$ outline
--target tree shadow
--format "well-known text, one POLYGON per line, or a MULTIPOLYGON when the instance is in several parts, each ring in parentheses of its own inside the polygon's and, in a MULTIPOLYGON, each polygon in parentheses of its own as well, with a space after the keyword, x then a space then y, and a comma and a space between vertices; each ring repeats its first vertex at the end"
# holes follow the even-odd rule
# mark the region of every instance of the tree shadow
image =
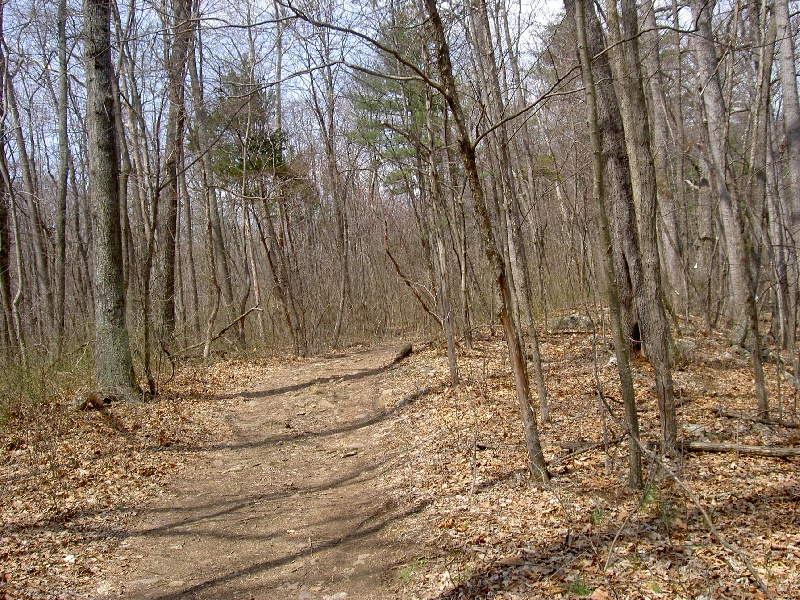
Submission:
POLYGON ((403 520, 420 512, 428 505, 428 501, 422 501, 411 506, 399 513, 387 513, 384 507, 380 507, 359 523, 350 531, 335 539, 321 542, 302 550, 284 555, 274 559, 254 562, 243 568, 236 569, 224 574, 209 578, 201 582, 174 592, 156 596, 157 600, 178 600, 182 598, 195 597, 199 594, 217 589, 227 584, 241 580, 245 580, 261 573, 293 562, 300 558, 304 558, 316 553, 322 552, 350 542, 366 538, 383 530, 394 522, 403 520))
POLYGON ((243 398, 249 400, 267 398, 288 393, 300 391, 317 385, 321 385, 333 382, 355 381, 369 377, 378 375, 387 371, 392 367, 396 365, 393 361, 384 365, 368 369, 364 369, 350 373, 318 377, 305 381, 266 390, 260 390, 231 394, 215 395, 214 398, 222 400, 226 399, 243 398))
MULTIPOLYGON (((254 494, 226 503, 221 508, 219 502, 204 504, 194 504, 178 510, 182 512, 199 512, 203 513, 193 517, 179 519, 173 522, 153 528, 131 533, 128 535, 155 537, 171 533, 183 528, 199 522, 220 518, 250 507, 257 503, 264 502, 276 502, 290 499, 299 495, 304 496, 333 491, 366 479, 374 479, 383 467, 392 460, 388 457, 383 460, 378 461, 365 466, 360 464, 348 473, 335 479, 320 484, 307 487, 288 486, 281 490, 266 493, 254 494), (210 509, 212 512, 202 512, 210 509)), ((147 511, 151 514, 166 513, 176 513, 175 507, 156 507, 147 511)))

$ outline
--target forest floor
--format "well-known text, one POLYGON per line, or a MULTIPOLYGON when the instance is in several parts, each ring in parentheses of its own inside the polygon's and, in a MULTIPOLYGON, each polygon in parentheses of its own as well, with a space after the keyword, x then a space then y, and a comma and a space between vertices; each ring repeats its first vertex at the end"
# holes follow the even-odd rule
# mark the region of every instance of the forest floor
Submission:
MULTIPOLYGON (((51 400, 8 421, 0 438, 0 598, 273 598, 329 600, 584 597, 594 598, 767 598, 748 570, 748 562, 775 598, 800 597, 800 484, 796 458, 771 458, 732 453, 685 453, 668 464, 709 514, 729 549, 713 537, 699 509, 663 470, 646 459, 648 488, 635 494, 627 489, 627 447, 613 416, 606 414, 608 452, 604 448, 597 390, 599 380, 612 411, 621 413, 615 368, 606 344, 594 351, 590 332, 555 331, 540 338, 552 419, 539 425, 553 481, 546 489, 532 486, 527 479, 521 427, 503 342, 486 331, 473 350, 460 352, 461 387, 450 388, 443 348, 421 343, 407 360, 392 364, 399 346, 349 349, 346 353, 301 359, 274 358, 180 367, 161 400, 140 405, 110 405, 107 414, 71 411, 69 398, 51 400)), ((783 447, 798 446, 798 428, 753 421, 752 382, 745 353, 728 347, 721 336, 700 331, 680 340, 681 359, 674 373, 681 439, 783 447)), ((651 369, 639 359, 634 366, 644 445, 656 448, 659 424, 651 369)), ((768 382, 774 417, 797 422, 789 367, 769 363, 768 382)))

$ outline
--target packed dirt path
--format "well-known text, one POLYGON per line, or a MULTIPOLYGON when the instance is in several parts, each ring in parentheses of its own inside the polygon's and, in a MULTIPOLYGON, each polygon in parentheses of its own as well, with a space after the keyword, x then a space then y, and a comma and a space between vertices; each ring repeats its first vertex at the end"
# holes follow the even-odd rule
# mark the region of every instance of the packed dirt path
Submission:
POLYGON ((398 539, 398 521, 420 507, 398 507, 382 475, 392 469, 398 450, 391 446, 390 423, 395 399, 380 389, 381 376, 391 367, 397 346, 329 357, 276 369, 254 388, 241 394, 226 417, 234 435, 222 445, 200 452, 169 485, 165 497, 141 512, 130 537, 122 543, 122 574, 101 584, 95 597, 148 599, 215 598, 368 600, 401 597, 398 567, 411 556, 398 539))

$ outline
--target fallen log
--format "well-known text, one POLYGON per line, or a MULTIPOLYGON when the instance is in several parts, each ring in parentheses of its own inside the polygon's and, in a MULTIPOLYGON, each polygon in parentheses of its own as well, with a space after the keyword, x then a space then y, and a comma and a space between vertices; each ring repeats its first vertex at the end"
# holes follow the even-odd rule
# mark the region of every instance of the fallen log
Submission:
POLYGON ((776 419, 771 419, 759 417, 754 417, 744 414, 728 411, 720 408, 716 408, 711 411, 720 416, 735 419, 747 420, 758 423, 773 426, 778 426, 788 428, 800 428, 800 423, 793 422, 776 419))
POLYGON ((411 343, 407 343, 401 348, 393 359, 392 364, 396 364, 412 354, 413 350, 413 346, 411 343))
POLYGON ((719 453, 728 452, 733 452, 741 454, 784 458, 800 456, 800 448, 790 447, 775 447, 767 446, 747 445, 731 443, 719 443, 696 441, 685 441, 680 445, 684 451, 695 452, 715 452, 719 453))
POLYGON ((394 410, 399 410, 409 405, 413 402, 427 395, 443 391, 447 387, 443 384, 436 384, 438 385, 427 386, 418 390, 417 391, 402 398, 395 403, 394 410))

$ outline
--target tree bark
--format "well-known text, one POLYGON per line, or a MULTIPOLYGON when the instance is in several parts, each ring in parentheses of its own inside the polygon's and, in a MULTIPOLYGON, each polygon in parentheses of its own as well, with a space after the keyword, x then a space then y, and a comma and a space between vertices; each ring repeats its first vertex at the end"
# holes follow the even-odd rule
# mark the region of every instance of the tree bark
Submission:
POLYGON ((588 122, 592 152, 592 169, 593 191, 598 221, 601 246, 597 253, 600 263, 599 268, 604 273, 606 282, 605 288, 609 304, 612 330, 625 411, 627 431, 629 439, 629 486, 634 489, 639 489, 642 485, 641 451, 639 447, 639 431, 637 411, 630 365, 628 345, 624 334, 612 252, 612 239, 605 199, 604 169, 602 164, 605 160, 601 138, 602 129, 599 119, 597 93, 590 58, 587 37, 587 22, 585 0, 565 0, 566 13, 574 18, 582 74, 586 91, 588 122))
POLYGON ((497 175, 503 195, 503 202, 499 203, 498 210, 502 211, 506 225, 508 259, 519 318, 523 316, 528 329, 541 418, 545 423, 549 418, 547 392, 544 380, 535 321, 533 316, 532 295, 526 248, 522 232, 522 223, 519 197, 509 150, 509 139, 505 124, 501 122, 505 115, 505 105, 501 89, 497 63, 492 42, 488 11, 485 0, 477 2, 473 18, 479 62, 487 89, 490 117, 497 125, 490 137, 497 160, 497 175))
POLYGON ((41 216, 36 171, 24 137, 15 90, 10 73, 6 70, 5 84, 6 102, 12 121, 13 136, 17 146, 19 167, 22 172, 23 186, 23 193, 31 225, 32 247, 35 263, 35 282, 37 294, 42 301, 42 309, 39 317, 39 325, 43 327, 52 323, 53 313, 53 290, 50 284, 47 248, 45 239, 46 229, 41 216))
POLYGON ((657 216, 656 177, 653 155, 650 144, 650 131, 641 74, 638 40, 639 29, 636 5, 632 0, 622 0, 622 43, 620 37, 616 0, 608 0, 606 4, 609 27, 612 34, 612 63, 616 84, 620 91, 620 108, 625 129, 625 141, 628 152, 634 205, 638 208, 638 231, 642 270, 642 280, 637 282, 637 302, 647 357, 654 370, 662 438, 662 451, 667 454, 674 453, 677 436, 672 377, 670 366, 669 350, 671 338, 664 305, 656 222, 657 216))
MULTIPOLYGON (((0 298, 2 302, 5 336, 9 353, 13 351, 17 345, 16 332, 14 322, 14 315, 11 278, 11 268, 10 261, 12 232, 9 226, 10 211, 12 199, 11 195, 13 191, 8 173, 5 141, 7 136, 4 111, 0 116, 0 298)), ((3 44, 0 44, 0 106, 4 106, 4 91, 7 65, 3 44)), ((0 40, 3 34, 4 3, 0 3, 0 40)))
POLYGON ((171 14, 168 18, 171 32, 171 42, 167 57, 168 101, 169 105, 165 139, 164 188, 161 198, 165 204, 159 229, 160 245, 163 250, 162 265, 161 313, 162 343, 168 343, 175 334, 176 314, 176 255, 178 240, 178 216, 180 192, 179 172, 183 170, 183 141, 185 133, 185 83, 188 55, 194 30, 190 17, 192 10, 191 0, 170 0, 171 14))
POLYGON ((791 230, 794 237, 798 234, 797 229, 800 225, 800 103, 797 86, 795 38, 792 33, 788 4, 788 0, 775 0, 774 12, 777 29, 777 38, 779 42, 779 70, 781 86, 784 130, 785 134, 789 181, 789 203, 791 230))
POLYGON ((711 181, 717 196, 722 224, 724 228, 732 301, 731 314, 733 325, 731 341, 738 345, 743 345, 749 336, 758 408, 765 418, 769 410, 764 383, 764 375, 760 352, 760 340, 755 293, 748 256, 748 245, 735 188, 729 187, 728 176, 727 112, 718 75, 718 64, 711 25, 711 17, 715 3, 704 0, 691 0, 693 18, 698 27, 698 34, 694 39, 694 51, 698 65, 698 82, 709 141, 708 151, 711 181))
POLYGON ((117 394, 130 397, 135 388, 130 348, 126 324, 119 203, 119 161, 116 132, 113 90, 113 68, 111 58, 110 16, 111 6, 110 0, 84 0, 84 29, 87 97, 86 106, 86 120, 88 139, 89 175, 94 239, 95 351, 95 384, 104 389, 114 389, 117 394))
POLYGON ((64 308, 65 304, 66 242, 66 213, 69 159, 69 142, 67 130, 68 97, 67 90, 67 75, 66 0, 58 0, 58 57, 59 61, 58 82, 58 103, 57 108, 59 157, 57 181, 56 202, 56 266, 55 305, 54 310, 56 350, 60 356, 62 348, 65 320, 64 308))
POLYGON ((687 277, 684 267, 684 251, 681 241, 674 187, 684 185, 681 180, 682 169, 677 169, 678 175, 676 182, 670 180, 669 156, 674 147, 670 142, 669 127, 671 118, 667 106, 667 100, 660 58, 661 48, 658 30, 655 19, 655 8, 651 0, 644 9, 642 40, 646 46, 639 54, 647 83, 645 90, 649 109, 648 113, 652 140, 651 146, 656 180, 658 210, 661 224, 661 246, 666 262, 667 279, 671 293, 670 302, 682 315, 688 308, 689 299, 687 277))

